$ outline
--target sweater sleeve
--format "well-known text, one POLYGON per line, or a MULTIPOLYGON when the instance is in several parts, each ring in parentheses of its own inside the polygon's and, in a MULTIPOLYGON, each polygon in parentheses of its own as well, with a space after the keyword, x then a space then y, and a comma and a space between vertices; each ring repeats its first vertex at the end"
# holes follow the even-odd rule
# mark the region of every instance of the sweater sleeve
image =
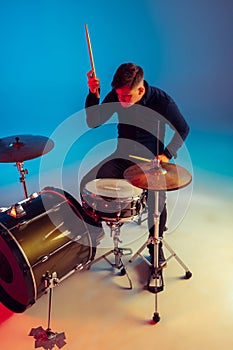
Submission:
POLYGON ((95 93, 91 93, 90 89, 89 92, 89 93, 86 98, 85 104, 85 108, 86 108, 90 107, 94 105, 98 105, 100 101, 100 98, 97 97, 95 93))
POLYGON ((114 103, 111 104, 111 102, 116 102, 116 98, 115 93, 112 89, 112 91, 108 93, 100 105, 100 99, 96 97, 96 94, 94 94, 89 91, 89 93, 87 96, 85 104, 86 114, 86 119, 87 123, 90 128, 95 128, 105 123, 112 115, 115 112, 114 107, 114 103))
POLYGON ((178 108, 174 101, 170 102, 168 106, 166 115, 167 121, 170 126, 174 131, 174 134, 171 140, 164 150, 164 154, 170 159, 173 157, 176 158, 177 156, 177 152, 182 145, 187 136, 189 132, 189 126, 181 113, 178 108))

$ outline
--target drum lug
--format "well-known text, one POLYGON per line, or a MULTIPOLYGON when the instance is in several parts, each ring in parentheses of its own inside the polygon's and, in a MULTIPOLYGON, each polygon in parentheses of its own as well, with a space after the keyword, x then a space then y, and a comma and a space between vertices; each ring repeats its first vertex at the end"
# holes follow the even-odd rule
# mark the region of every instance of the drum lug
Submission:
POLYGON ((32 268, 36 267, 37 265, 45 262, 49 259, 49 255, 44 255, 46 256, 43 256, 37 259, 37 260, 32 266, 32 268))
POLYGON ((84 267, 82 263, 80 264, 78 264, 75 268, 76 271, 80 271, 84 269, 84 267))
POLYGON ((78 235, 73 239, 75 242, 78 241, 82 238, 81 235, 78 235))
POLYGON ((59 211, 60 209, 60 205, 62 204, 58 203, 60 204, 55 205, 52 207, 52 211, 59 211))
POLYGON ((43 256, 40 260, 41 263, 43 263, 49 259, 49 256, 47 255, 45 256, 43 256))
POLYGON ((28 224, 30 222, 27 220, 25 220, 17 224, 17 227, 20 228, 20 227, 28 224))

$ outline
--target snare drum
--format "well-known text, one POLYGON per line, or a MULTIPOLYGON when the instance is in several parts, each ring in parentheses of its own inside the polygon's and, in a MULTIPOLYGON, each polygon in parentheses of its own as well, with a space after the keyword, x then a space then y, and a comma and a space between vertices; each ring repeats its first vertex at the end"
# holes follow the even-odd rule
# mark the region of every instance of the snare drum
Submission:
POLYGON ((104 178, 102 179, 96 179, 86 184, 82 194, 82 203, 83 207, 89 216, 93 217, 96 221, 100 220, 109 221, 130 221, 136 216, 140 214, 145 199, 143 190, 132 185, 128 181, 123 179, 104 178))
POLYGON ((11 207, 6 211, 0 214, 0 290, 1 302, 12 311, 17 312, 22 312, 34 303, 46 291, 45 284, 45 273, 51 274, 56 273, 58 279, 63 279, 75 271, 83 268, 90 261, 94 258, 95 249, 92 249, 92 239, 89 233, 88 227, 83 218, 85 214, 80 204, 69 194, 61 190, 48 187, 38 193, 11 207))

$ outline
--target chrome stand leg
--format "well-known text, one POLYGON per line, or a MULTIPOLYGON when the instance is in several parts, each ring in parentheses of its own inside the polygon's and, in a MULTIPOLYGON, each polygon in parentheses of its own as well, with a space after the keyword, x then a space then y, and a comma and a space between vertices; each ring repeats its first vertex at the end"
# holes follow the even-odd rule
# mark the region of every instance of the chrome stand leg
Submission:
POLYGON ((43 274, 43 278, 45 285, 45 289, 46 293, 49 289, 49 295, 48 316, 48 320, 47 329, 43 329, 42 326, 40 326, 36 328, 32 328, 29 334, 29 336, 33 336, 35 340, 35 348, 42 347, 45 349, 51 349, 55 346, 59 347, 59 349, 66 345, 65 338, 66 340, 65 333, 63 332, 59 333, 57 332, 53 332, 50 327, 51 320, 52 298, 52 290, 59 282, 56 272, 50 274, 47 272, 44 276, 43 274))
POLYGON ((113 239, 114 248, 110 250, 101 256, 91 262, 90 265, 91 266, 96 263, 103 259, 109 263, 113 268, 116 268, 121 270, 121 276, 126 275, 127 278, 129 283, 129 289, 132 289, 132 282, 128 274, 126 266, 123 261, 122 258, 123 255, 131 255, 132 253, 132 249, 128 248, 120 248, 118 244, 123 242, 120 239, 120 224, 119 222, 113 223, 115 222, 109 222, 111 223, 107 223, 111 230, 111 236, 113 239), (115 262, 113 264, 107 257, 113 253, 115 262))

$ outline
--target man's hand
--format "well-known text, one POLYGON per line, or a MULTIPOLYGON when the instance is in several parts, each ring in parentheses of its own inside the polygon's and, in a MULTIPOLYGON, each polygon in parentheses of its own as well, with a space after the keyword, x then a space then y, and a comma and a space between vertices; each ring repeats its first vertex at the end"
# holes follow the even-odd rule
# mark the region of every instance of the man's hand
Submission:
POLYGON ((100 87, 100 81, 99 79, 95 77, 94 72, 93 70, 92 70, 87 73, 88 81, 88 86, 90 90, 93 94, 97 92, 100 87))
POLYGON ((158 159, 159 159, 160 162, 169 162, 169 159, 166 155, 162 154, 155 157, 158 159))

